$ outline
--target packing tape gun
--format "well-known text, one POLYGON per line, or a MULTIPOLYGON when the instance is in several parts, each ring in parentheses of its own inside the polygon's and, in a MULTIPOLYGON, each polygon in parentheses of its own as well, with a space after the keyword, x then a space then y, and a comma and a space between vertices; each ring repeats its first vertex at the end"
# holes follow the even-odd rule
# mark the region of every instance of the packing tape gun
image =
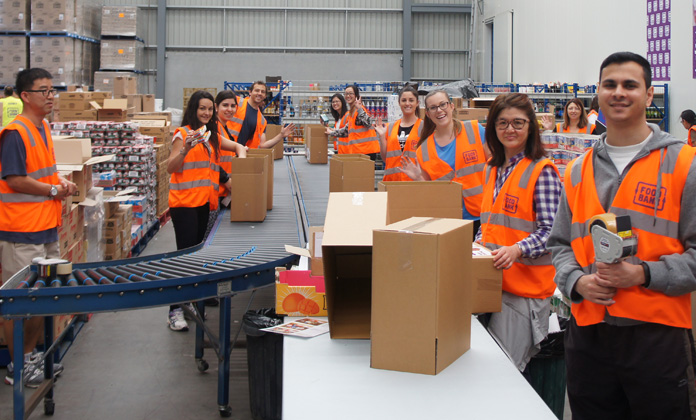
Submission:
POLYGON ((617 216, 611 213, 597 215, 590 219, 589 232, 592 238, 595 254, 596 261, 612 264, 617 263, 625 258, 636 254, 637 250, 637 236, 633 233, 631 223, 630 216, 626 215, 622 216, 617 216))

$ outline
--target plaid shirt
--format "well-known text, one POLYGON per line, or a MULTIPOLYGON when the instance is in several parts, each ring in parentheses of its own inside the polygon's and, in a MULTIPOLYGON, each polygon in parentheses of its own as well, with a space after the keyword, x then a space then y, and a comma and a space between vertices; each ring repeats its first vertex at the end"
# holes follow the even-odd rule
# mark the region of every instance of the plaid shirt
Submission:
MULTIPOLYGON (((536 230, 523 240, 517 242, 523 257, 535 258, 547 253, 546 245, 559 203, 562 187, 559 177, 551 167, 545 166, 541 172, 536 184, 534 192, 534 201, 536 216, 536 230)), ((510 165, 504 168, 498 168, 493 200, 495 201, 501 189, 514 169, 524 156, 524 151, 509 159, 510 165)), ((480 242, 482 234, 480 228, 476 236, 476 242, 480 242)))

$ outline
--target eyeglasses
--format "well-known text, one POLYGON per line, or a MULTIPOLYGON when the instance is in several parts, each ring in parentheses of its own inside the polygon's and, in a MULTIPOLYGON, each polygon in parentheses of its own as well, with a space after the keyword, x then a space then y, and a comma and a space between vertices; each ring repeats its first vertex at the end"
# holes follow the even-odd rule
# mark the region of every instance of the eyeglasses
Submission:
POLYGON ((47 98, 50 95, 54 95, 57 93, 57 89, 53 88, 50 89, 48 88, 44 89, 36 90, 25 90, 25 92, 35 92, 39 93, 39 92, 43 94, 43 96, 47 98))
POLYGON ((351 92, 345 92, 344 96, 355 96, 355 93, 351 92))
POLYGON ((511 124, 514 130, 522 130, 529 121, 525 119, 517 118, 509 121, 505 120, 496 120, 495 125, 496 129, 501 130, 506 130, 511 124))
POLYGON ((437 105, 426 107, 427 111, 432 112, 437 112, 438 109, 444 111, 445 111, 448 106, 451 103, 449 102, 443 102, 438 105, 437 105))

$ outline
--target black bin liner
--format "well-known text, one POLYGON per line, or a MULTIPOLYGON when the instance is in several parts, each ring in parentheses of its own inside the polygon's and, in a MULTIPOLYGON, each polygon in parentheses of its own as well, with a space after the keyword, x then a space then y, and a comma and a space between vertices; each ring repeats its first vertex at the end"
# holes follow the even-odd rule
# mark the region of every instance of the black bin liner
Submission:
POLYGON ((275 326, 282 323, 282 319, 276 314, 274 309, 249 310, 243 317, 243 329, 247 337, 247 353, 250 405, 250 410, 254 420, 282 420, 282 382, 283 360, 283 335, 261 331, 261 329, 275 326))

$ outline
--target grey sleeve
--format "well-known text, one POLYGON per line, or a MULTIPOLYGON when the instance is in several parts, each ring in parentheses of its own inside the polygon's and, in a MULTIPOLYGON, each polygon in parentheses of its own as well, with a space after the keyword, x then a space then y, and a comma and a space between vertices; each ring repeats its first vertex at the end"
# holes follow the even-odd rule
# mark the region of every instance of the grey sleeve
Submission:
POLYGON ((560 291, 574 302, 579 304, 583 299, 579 293, 572 293, 577 281, 584 273, 576 259, 570 244, 572 216, 567 200, 565 190, 561 195, 557 213, 546 245, 547 249, 551 251, 553 264, 556 270, 556 274, 554 279, 560 291))
POLYGON ((696 158, 690 168, 682 195, 682 200, 678 233, 679 240, 684 246, 684 254, 670 254, 662 255, 659 261, 647 262, 650 272, 651 281, 649 286, 650 290, 659 291, 669 296, 679 296, 696 290, 696 158))
POLYGON ((348 125, 346 125, 342 127, 333 131, 330 135, 336 137, 347 137, 348 135, 348 125))
POLYGON ((357 111, 356 122, 365 127, 372 127, 372 126, 375 122, 375 120, 366 112, 364 107, 358 107, 357 111))
POLYGON ((7 131, 0 141, 0 156, 2 167, 2 171, 0 175, 4 180, 7 176, 17 175, 20 176, 26 176, 26 151, 24 143, 20 135, 17 131, 7 131))

